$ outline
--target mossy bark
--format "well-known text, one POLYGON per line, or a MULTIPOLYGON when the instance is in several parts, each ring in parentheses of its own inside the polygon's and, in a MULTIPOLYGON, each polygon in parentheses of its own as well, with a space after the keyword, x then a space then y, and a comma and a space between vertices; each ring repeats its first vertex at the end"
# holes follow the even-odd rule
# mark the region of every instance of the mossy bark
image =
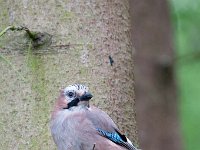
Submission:
POLYGON ((86 1, 63 0, 57 1, 51 0, 47 1, 43 0, 14 0, 0 0, 0 30, 11 24, 16 25, 22 25, 27 27, 32 31, 51 34, 51 43, 36 48, 32 45, 30 40, 24 32, 9 32, 0 38, 0 73, 0 84, 1 88, 0 95, 0 101, 1 105, 0 114, 0 143, 3 149, 55 149, 48 126, 51 111, 55 100, 59 93, 59 89, 73 83, 82 83, 88 85, 94 96, 92 103, 109 113, 122 131, 128 134, 131 140, 137 141, 136 132, 135 110, 134 99, 134 86, 132 48, 130 37, 130 27, 129 4, 128 0, 120 0, 106 1, 102 0, 94 1, 86 1), (111 66, 109 56, 113 59, 114 63, 111 66))

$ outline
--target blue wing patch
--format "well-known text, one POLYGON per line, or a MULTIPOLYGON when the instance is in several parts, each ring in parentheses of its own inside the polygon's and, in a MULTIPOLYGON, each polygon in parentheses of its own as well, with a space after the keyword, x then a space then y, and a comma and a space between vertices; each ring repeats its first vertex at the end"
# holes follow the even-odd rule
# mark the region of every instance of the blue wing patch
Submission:
POLYGON ((133 145, 128 142, 126 136, 121 134, 121 133, 116 130, 114 131, 116 132, 109 132, 105 130, 103 130, 99 128, 95 129, 98 131, 100 135, 108 139, 117 144, 127 148, 129 150, 137 150, 137 148, 133 145))
POLYGON ((118 144, 125 142, 123 140, 117 132, 110 132, 97 128, 97 130, 100 134, 101 135, 116 143, 120 143, 118 144))

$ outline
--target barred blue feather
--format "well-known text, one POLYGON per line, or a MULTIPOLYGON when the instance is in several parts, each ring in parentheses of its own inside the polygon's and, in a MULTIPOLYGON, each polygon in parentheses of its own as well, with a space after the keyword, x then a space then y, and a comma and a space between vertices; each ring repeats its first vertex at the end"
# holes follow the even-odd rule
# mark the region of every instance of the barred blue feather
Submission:
POLYGON ((124 142, 117 132, 110 132, 97 128, 97 131, 103 136, 107 138, 116 143, 120 143, 119 144, 123 142, 124 142))
POLYGON ((127 148, 129 150, 137 150, 137 148, 133 145, 128 142, 126 136, 121 134, 121 133, 116 130, 114 131, 116 132, 110 132, 103 130, 99 128, 95 129, 98 131, 100 135, 105 137, 106 138, 107 138, 113 142, 117 144, 127 148))

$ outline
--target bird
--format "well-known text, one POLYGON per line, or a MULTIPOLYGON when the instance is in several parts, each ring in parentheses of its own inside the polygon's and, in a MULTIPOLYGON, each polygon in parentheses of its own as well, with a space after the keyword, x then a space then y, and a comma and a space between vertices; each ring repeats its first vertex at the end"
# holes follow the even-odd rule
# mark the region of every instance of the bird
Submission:
POLYGON ((55 103, 53 110, 51 114, 50 127, 51 133, 54 141, 57 146, 58 150, 138 150, 127 137, 121 133, 117 126, 109 116, 107 113, 96 107, 89 104, 89 102, 93 96, 89 91, 88 87, 84 85, 80 84, 72 84, 61 90, 60 94, 55 103))

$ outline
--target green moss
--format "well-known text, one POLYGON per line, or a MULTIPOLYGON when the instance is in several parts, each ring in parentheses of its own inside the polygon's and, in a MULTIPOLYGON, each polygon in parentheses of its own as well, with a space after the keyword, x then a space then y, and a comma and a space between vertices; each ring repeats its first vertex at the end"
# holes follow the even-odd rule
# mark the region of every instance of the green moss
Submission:
MULTIPOLYGON (((6 24, 8 24, 9 15, 8 10, 6 6, 4 8, 3 6, 1 7, 0 16, 0 23, 1 21, 0 25, 0 29, 4 28, 5 26, 6 28, 6 24)), ((3 5, 4 5, 4 2, 0 1, 0 5, 3 5)))
MULTIPOLYGON (((30 69, 31 73, 31 77, 32 83, 31 81, 32 89, 32 90, 35 94, 36 95, 34 101, 35 101, 32 112, 33 112, 32 119, 31 117, 34 126, 38 128, 38 133, 43 133, 40 135, 42 135, 47 132, 47 128, 46 126, 44 127, 46 120, 47 122, 48 115, 46 112, 48 111, 48 107, 46 107, 47 102, 46 97, 46 92, 45 73, 45 69, 43 60, 41 55, 34 54, 34 49, 31 48, 31 44, 30 43, 27 55, 27 64, 30 69)), ((32 147, 34 147, 34 149, 39 149, 39 147, 37 146, 41 145, 41 142, 38 140, 42 138, 41 137, 39 138, 35 137, 37 138, 32 138, 31 143, 32 147)))
POLYGON ((94 49, 94 45, 92 44, 87 45, 89 46, 89 49, 94 49))
POLYGON ((2 61, 7 64, 8 64, 11 69, 14 70, 17 76, 18 77, 24 81, 25 81, 25 79, 21 73, 16 69, 14 64, 12 64, 10 60, 6 57, 1 54, 0 55, 0 61, 2 61))
POLYGON ((31 149, 41 149, 39 147, 39 143, 37 138, 35 137, 34 136, 31 140, 31 149))
POLYGON ((27 64, 30 69, 30 70, 32 73, 32 80, 33 78, 32 86, 33 90, 41 96, 43 96, 44 98, 45 94, 44 96, 45 90, 45 85, 44 81, 45 75, 45 71, 43 63, 41 56, 33 53, 33 50, 31 44, 30 42, 27 55, 27 64))
MULTIPOLYGON (((5 28, 6 28, 7 24, 8 26, 8 21, 9 17, 8 10, 5 4, 5 2, 0 0, 0 4, 1 8, 0 13, 0 31, 5 28)), ((6 43, 5 39, 0 39, 0 46, 1 48, 3 44, 4 46, 4 43, 6 43)))
POLYGON ((84 69, 82 66, 80 70, 80 75, 83 75, 84 76, 88 74, 88 70, 85 66, 84 69))
POLYGON ((72 12, 66 11, 62 13, 61 18, 61 19, 66 20, 71 19, 76 15, 72 12))

